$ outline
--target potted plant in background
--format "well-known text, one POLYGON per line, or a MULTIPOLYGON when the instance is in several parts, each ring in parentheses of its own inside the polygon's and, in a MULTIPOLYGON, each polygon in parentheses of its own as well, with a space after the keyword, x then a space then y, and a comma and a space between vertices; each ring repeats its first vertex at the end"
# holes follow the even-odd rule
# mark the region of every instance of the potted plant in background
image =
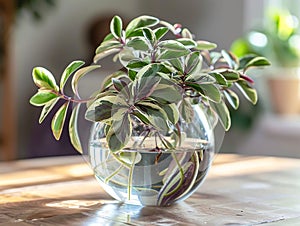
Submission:
POLYGON ((59 139, 65 122, 67 109, 73 104, 72 112, 69 123, 69 131, 71 143, 81 153, 88 155, 90 164, 100 184, 111 196, 126 203, 165 206, 187 198, 195 191, 203 181, 211 164, 216 149, 215 142, 223 137, 214 137, 214 130, 218 122, 228 131, 232 122, 226 103, 237 109, 239 105, 239 97, 232 89, 235 85, 252 104, 257 103, 257 94, 252 80, 246 73, 249 68, 270 65, 265 58, 252 55, 238 59, 232 54, 224 50, 220 52, 212 51, 217 45, 207 41, 195 41, 192 32, 178 24, 174 25, 151 16, 141 16, 134 19, 124 28, 120 16, 114 16, 110 24, 110 32, 97 49, 94 59, 94 64, 108 56, 114 55, 115 62, 120 64, 121 69, 106 77, 101 88, 86 100, 80 98, 78 87, 79 80, 88 73, 99 68, 97 64, 85 66, 83 61, 75 61, 69 64, 62 74, 59 86, 50 71, 41 67, 34 68, 32 73, 34 82, 39 88, 30 100, 31 104, 43 107, 39 120, 40 124, 59 100, 65 101, 53 117, 51 128, 55 138, 59 139), (80 105, 86 106, 85 118, 93 123, 87 150, 83 148, 79 136, 80 130, 77 125, 80 105), (64 86, 72 75, 71 86, 74 95, 66 95, 64 86))
POLYGON ((238 56, 241 56, 247 54, 258 54, 266 57, 272 61, 272 67, 265 73, 266 83, 269 89, 269 96, 274 112, 285 115, 299 114, 300 110, 300 76, 299 72, 300 58, 300 36, 298 32, 299 26, 299 20, 286 9, 270 9, 268 13, 263 27, 249 31, 244 37, 240 38, 233 42, 231 50, 238 56))

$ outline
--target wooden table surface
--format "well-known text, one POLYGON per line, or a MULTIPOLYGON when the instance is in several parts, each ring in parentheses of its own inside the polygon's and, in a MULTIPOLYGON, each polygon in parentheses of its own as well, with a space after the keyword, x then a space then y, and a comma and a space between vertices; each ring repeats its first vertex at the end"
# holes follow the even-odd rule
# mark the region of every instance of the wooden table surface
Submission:
POLYGON ((81 156, 58 157, 23 160, 0 164, 0 226, 21 225, 88 225, 214 225, 265 225, 269 226, 278 225, 300 225, 300 159, 279 158, 271 157, 254 157, 223 154, 219 154, 215 160, 208 177, 202 186, 187 200, 169 207, 145 207, 120 204, 110 198, 100 187, 92 175, 92 172, 81 156))

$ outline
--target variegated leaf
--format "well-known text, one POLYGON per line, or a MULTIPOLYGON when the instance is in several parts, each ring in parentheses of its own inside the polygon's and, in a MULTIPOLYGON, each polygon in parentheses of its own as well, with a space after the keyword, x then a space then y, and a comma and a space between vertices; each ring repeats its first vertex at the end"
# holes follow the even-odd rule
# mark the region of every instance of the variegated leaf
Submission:
POLYGON ((46 69, 42 67, 35 67, 32 72, 33 81, 38 87, 52 90, 59 91, 59 87, 57 85, 54 77, 51 72, 46 69))
POLYGON ((60 139, 63 128, 65 121, 68 107, 70 102, 67 102, 61 106, 54 116, 52 120, 51 125, 52 132, 57 141, 58 140, 60 139))
POLYGON ((31 97, 30 102, 32 105, 37 106, 42 106, 46 104, 56 98, 59 97, 58 94, 52 92, 51 90, 39 89, 37 93, 35 95, 31 97))
POLYGON ((122 33, 122 19, 118 16, 114 16, 112 20, 111 21, 110 26, 110 30, 114 37, 118 39, 119 38, 121 37, 122 33))
POLYGON ((125 113, 121 118, 122 119, 113 121, 112 125, 109 130, 107 134, 106 138, 109 148, 112 152, 115 152, 120 150, 125 147, 128 142, 130 139, 132 132, 132 124, 129 113, 125 113))
POLYGON ((92 65, 90 66, 89 66, 79 69, 74 75, 72 79, 71 85, 72 87, 72 89, 75 95, 78 95, 78 82, 80 79, 81 78, 88 73, 96 69, 100 68, 100 65, 92 65))
POLYGON ((217 46, 216 44, 211 42, 200 40, 198 42, 197 40, 197 45, 196 49, 199 50, 211 50, 216 48, 217 46))
POLYGON ((239 98, 236 93, 231 90, 227 89, 223 91, 224 95, 226 98, 229 104, 236 110, 238 109, 239 105, 239 98))
POLYGON ((159 22, 160 21, 156 18, 151 16, 144 15, 139 17, 138 17, 132 20, 127 26, 125 32, 126 30, 126 37, 127 37, 136 29, 146 27, 151 27, 157 25, 159 22))
POLYGON ((148 102, 144 102, 141 102, 135 106, 140 110, 140 111, 147 115, 147 117, 153 127, 154 126, 157 130, 164 131, 168 131, 169 129, 169 127, 166 121, 168 118, 167 114, 165 112, 162 108, 155 104, 148 102))
POLYGON ((223 102, 217 103, 211 102, 211 106, 213 110, 217 114, 221 124, 225 130, 226 131, 228 131, 231 126, 231 120, 230 113, 225 103, 223 102))
POLYGON ((183 99, 180 103, 178 108, 180 115, 183 119, 184 120, 188 123, 190 123, 192 120, 194 116, 194 110, 191 104, 187 99, 183 99))
POLYGON ((72 73, 74 72, 79 68, 84 65, 84 62, 82 61, 74 61, 70 63, 66 68, 63 73, 61 77, 60 84, 60 88, 62 92, 65 85, 66 82, 72 73))
POLYGON ((110 40, 102 42, 98 48, 96 50, 96 54, 100 54, 101 53, 107 51, 111 49, 119 49, 123 46, 122 45, 119 41, 115 40, 110 40))
POLYGON ((170 122, 173 122, 171 123, 176 124, 178 122, 179 118, 179 111, 176 104, 175 103, 171 103, 173 104, 161 105, 160 106, 166 113, 170 122))
POLYGON ((71 143, 76 150, 80 153, 82 154, 83 152, 81 143, 80 138, 78 132, 78 116, 80 108, 80 104, 79 104, 75 106, 72 112, 69 123, 69 135, 71 143))
POLYGON ((134 38, 129 41, 128 40, 127 46, 131 47, 136 50, 145 51, 149 50, 149 48, 147 40, 143 37, 134 37, 134 38))
POLYGON ((43 109, 42 109, 39 119, 39 123, 41 124, 46 117, 53 108, 60 98, 58 97, 56 98, 51 100, 51 101, 44 105, 43 109))
POLYGON ((235 83, 236 85, 248 101, 249 101, 253 104, 256 104, 258 99, 257 92, 255 89, 250 86, 249 85, 246 81, 242 80, 240 80, 235 83))
POLYGON ((170 30, 166 27, 160 27, 154 30, 154 31, 156 39, 157 40, 159 40, 170 30))
POLYGON ((174 86, 167 84, 158 84, 150 96, 160 102, 165 103, 178 103, 182 98, 182 94, 179 89, 176 89, 175 86, 174 86))

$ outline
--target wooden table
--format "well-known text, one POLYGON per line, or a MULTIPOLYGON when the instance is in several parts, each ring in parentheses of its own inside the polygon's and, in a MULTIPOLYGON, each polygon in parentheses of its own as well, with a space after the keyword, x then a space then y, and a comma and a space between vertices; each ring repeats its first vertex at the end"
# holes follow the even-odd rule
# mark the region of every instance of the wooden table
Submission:
POLYGON ((23 160, 0 164, 0 226, 18 225, 70 225, 74 226, 81 225, 210 225, 265 225, 269 226, 278 225, 300 225, 300 159, 277 158, 271 157, 255 157, 219 154, 215 160, 207 179, 197 192, 184 202, 168 207, 162 208, 133 206, 120 204, 111 199, 100 187, 92 175, 91 171, 81 156, 60 157, 23 160))

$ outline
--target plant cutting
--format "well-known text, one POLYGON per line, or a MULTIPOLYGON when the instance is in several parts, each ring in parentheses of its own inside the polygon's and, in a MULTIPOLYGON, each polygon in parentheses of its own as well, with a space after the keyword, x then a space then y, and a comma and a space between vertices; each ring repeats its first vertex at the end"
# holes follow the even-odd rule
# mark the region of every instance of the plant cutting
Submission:
POLYGON ((215 141, 219 138, 214 136, 214 129, 219 122, 226 132, 232 124, 227 104, 237 110, 240 98, 232 87, 236 87, 254 105, 257 101, 257 94, 253 86, 253 80, 246 74, 249 68, 269 65, 269 61, 264 57, 249 55, 239 59, 227 51, 214 51, 216 44, 206 41, 198 41, 190 31, 179 24, 173 24, 151 16, 144 15, 133 19, 127 26, 123 26, 122 19, 118 16, 113 17, 110 24, 110 32, 96 50, 93 65, 84 66, 84 61, 72 61, 62 73, 59 86, 50 71, 41 67, 34 68, 32 74, 34 82, 39 88, 30 100, 31 104, 43 107, 39 120, 40 124, 60 99, 63 103, 53 117, 51 126, 54 137, 59 140, 66 118, 67 109, 73 104, 72 113, 69 120, 69 128, 70 140, 76 150, 81 153, 85 152, 79 136, 78 121, 80 107, 85 107, 85 119, 93 123, 91 130, 87 153, 96 177, 104 189, 113 197, 120 201, 133 204, 166 206, 190 196, 199 186, 206 176, 216 150, 215 141), (100 89, 95 91, 89 99, 81 99, 78 88, 79 81, 90 72, 99 68, 98 62, 109 56, 113 56, 113 60, 121 66, 119 70, 107 76, 100 89), (69 79, 73 94, 67 95, 64 88, 69 79))

